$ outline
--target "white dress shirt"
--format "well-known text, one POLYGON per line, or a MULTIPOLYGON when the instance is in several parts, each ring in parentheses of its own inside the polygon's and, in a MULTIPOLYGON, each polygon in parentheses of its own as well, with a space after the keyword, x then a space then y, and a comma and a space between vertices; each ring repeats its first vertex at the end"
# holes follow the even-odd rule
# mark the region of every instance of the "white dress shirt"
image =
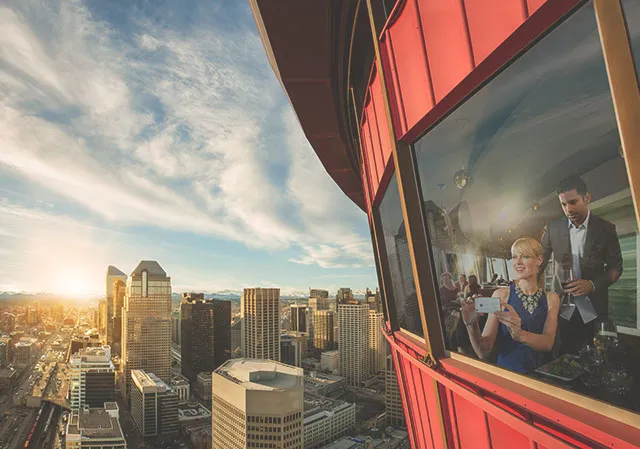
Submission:
POLYGON ((573 279, 582 279, 581 267, 584 254, 584 249, 590 216, 590 211, 589 211, 585 220, 581 225, 577 227, 568 219, 572 257, 573 279))

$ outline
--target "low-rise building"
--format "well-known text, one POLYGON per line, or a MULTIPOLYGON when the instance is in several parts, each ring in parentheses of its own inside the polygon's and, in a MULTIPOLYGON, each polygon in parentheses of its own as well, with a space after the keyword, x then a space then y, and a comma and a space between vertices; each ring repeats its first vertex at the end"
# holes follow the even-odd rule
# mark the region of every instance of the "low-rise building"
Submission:
POLYGON ((304 434, 304 449, 315 449, 344 435, 355 425, 356 417, 356 408, 355 404, 346 402, 341 400, 336 400, 318 396, 306 395, 304 402, 305 411, 303 420, 304 434))
POLYGON ((68 449, 110 448, 115 449, 126 449, 127 445, 119 420, 119 409, 117 403, 113 402, 106 402, 103 408, 90 408, 86 406, 79 410, 71 413, 67 426, 65 448, 68 449))
POLYGON ((31 357, 36 355, 35 352, 35 346, 36 340, 31 338, 21 338, 15 345, 14 351, 15 363, 20 364, 26 364, 30 363, 31 357))
POLYGON ((321 370, 328 370, 332 372, 339 369, 339 350, 335 350, 331 351, 326 351, 321 354, 321 370))
POLYGON ((171 381, 171 389, 177 394, 179 401, 188 401, 190 397, 190 386, 188 381, 185 377, 181 376, 174 376, 171 381))
POLYGON ((304 384, 305 394, 310 394, 320 396, 327 396, 331 393, 345 388, 347 386, 347 382, 346 378, 335 375, 326 374, 317 372, 312 372, 304 376, 304 384))
POLYGON ((196 402, 190 402, 188 403, 184 403, 178 406, 178 421, 181 423, 194 421, 206 419, 210 425, 211 411, 205 407, 201 404, 196 402))
POLYGON ((131 407, 131 415, 136 426, 143 437, 150 437, 161 434, 178 433, 178 396, 162 380, 152 373, 147 373, 142 370, 132 370, 131 407))
POLYGON ((212 389, 212 373, 208 372, 202 372, 198 374, 196 384, 196 393, 203 404, 207 405, 211 405, 212 389))
POLYGON ((13 366, 9 366, 0 370, 0 388, 5 389, 11 389, 15 384, 17 377, 16 370, 13 366))

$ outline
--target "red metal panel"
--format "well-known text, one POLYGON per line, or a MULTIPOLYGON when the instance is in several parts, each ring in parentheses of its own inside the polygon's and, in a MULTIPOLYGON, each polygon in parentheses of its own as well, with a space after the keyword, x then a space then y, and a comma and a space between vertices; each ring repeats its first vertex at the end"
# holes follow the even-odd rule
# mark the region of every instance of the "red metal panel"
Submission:
POLYGON ((417 448, 413 427, 414 424, 413 419, 409 419, 412 415, 407 395, 407 391, 404 387, 406 384, 403 369, 403 365, 401 365, 401 356, 391 347, 392 356, 396 373, 396 376, 398 380, 398 385, 402 403, 404 415, 410 442, 412 448, 417 448))
POLYGON ((484 413, 482 410, 458 395, 454 393, 453 395, 456 413, 456 418, 458 425, 458 431, 461 449, 491 449, 488 431, 486 426, 484 413))
POLYGON ((530 15, 534 13, 546 0, 527 0, 528 14, 530 15))
POLYGON ((362 123, 361 136, 361 142, 363 153, 363 164, 365 168, 366 180, 369 190, 369 194, 370 202, 374 195, 378 184, 377 173, 374 166, 372 169, 373 160, 372 162, 371 137, 369 123, 365 116, 362 123))
POLYGON ((376 144, 379 145, 379 142, 376 128, 375 115, 373 112, 373 107, 371 101, 365 108, 364 118, 365 116, 365 125, 363 126, 365 145, 365 154, 368 165, 368 171, 371 182, 371 190, 374 195, 377 190, 379 182, 379 171, 376 165, 377 162, 375 157, 376 149, 376 144))
MULTIPOLYGON (((442 425, 445 423, 440 421, 444 419, 446 408, 441 405, 438 399, 438 384, 431 378, 422 371, 419 372, 421 380, 427 412, 429 418, 430 432, 432 436, 433 446, 436 449, 446 449, 444 443, 446 436, 443 432, 442 425)), ((439 400, 441 401, 446 402, 446 396, 439 400)))
POLYGON ((423 434, 429 448, 442 449, 441 439, 440 442, 435 441, 433 433, 433 429, 438 427, 438 419, 440 411, 438 410, 432 415, 428 409, 427 397, 434 401, 433 390, 431 387, 430 392, 425 391, 431 386, 431 382, 425 383, 424 381, 421 370, 414 366, 412 366, 415 393, 419 406, 420 413, 422 417, 422 426, 423 434))
POLYGON ((382 93, 382 89, 379 77, 375 77, 372 82, 370 89, 375 112, 380 140, 380 146, 381 152, 375 156, 381 161, 381 165, 378 165, 378 169, 379 177, 381 178, 391 155, 391 144, 390 135, 383 97, 382 93))
POLYGON ((462 0, 419 0, 419 8, 422 32, 426 46, 435 100, 439 101, 457 85, 474 67, 472 50, 462 0))
POLYGON ((477 65, 502 43, 526 18, 525 6, 521 0, 464 0, 466 10, 467 20, 470 32, 474 58, 477 65))
POLYGON ((415 0, 407 0, 403 10, 395 22, 388 29, 389 46, 395 62, 400 93, 401 102, 404 107, 404 114, 406 118, 406 126, 410 128, 429 110, 435 105, 431 85, 431 79, 422 34, 420 30, 420 20, 415 0))
POLYGON ((405 380, 404 386, 407 396, 409 409, 411 413, 415 440, 417 448, 428 448, 426 440, 425 442, 424 430, 424 426, 427 425, 426 418, 421 415, 419 403, 416 393, 414 383, 411 362, 406 358, 401 356, 399 360, 401 365, 401 369, 405 380))
POLYGON ((377 182, 376 183, 375 191, 377 191, 377 186, 384 170, 384 165, 381 147, 382 143, 380 132, 380 121, 376 110, 372 93, 372 84, 369 88, 369 95, 371 99, 366 107, 366 113, 370 128, 371 140, 372 144, 370 148, 372 157, 370 160, 375 163, 376 177, 377 182))
POLYGON ((491 416, 488 416, 488 421, 490 432, 492 447, 492 449, 530 449, 531 445, 531 441, 526 437, 501 421, 491 416))
POLYGON ((381 56, 388 86, 388 92, 394 126, 397 135, 401 135, 405 133, 407 129, 406 120, 402 98, 400 94, 400 88, 397 75, 397 69, 394 56, 390 45, 391 41, 387 32, 385 32, 382 37, 380 42, 381 56))

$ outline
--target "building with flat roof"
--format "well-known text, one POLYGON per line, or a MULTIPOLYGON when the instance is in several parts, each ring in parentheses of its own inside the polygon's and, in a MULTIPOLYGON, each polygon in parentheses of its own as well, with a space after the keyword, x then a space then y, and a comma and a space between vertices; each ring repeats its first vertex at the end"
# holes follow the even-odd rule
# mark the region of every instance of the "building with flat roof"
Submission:
POLYGON ((160 434, 174 433, 178 431, 178 397, 165 382, 153 373, 147 373, 142 370, 132 370, 131 407, 131 415, 136 426, 143 437, 151 437, 160 434))
POLYGON ((385 382, 385 402, 386 424, 392 426, 405 426, 405 418, 394 364, 392 356, 390 355, 386 357, 385 382))
POLYGON ((201 404, 196 402, 194 403, 190 402, 178 405, 178 421, 181 423, 195 421, 205 419, 207 420, 208 424, 210 424, 210 420, 212 415, 211 411, 201 404))
POLYGON ((347 379, 343 377, 334 375, 311 371, 308 375, 304 375, 304 386, 305 394, 310 394, 320 396, 326 396, 336 391, 343 389, 347 386, 347 379))
POLYGON ((382 330, 384 319, 383 313, 379 312, 370 308, 369 311, 369 354, 370 374, 374 375, 380 372, 385 372, 386 348, 387 343, 382 330))
POLYGON ((121 329, 118 329, 121 325, 122 308, 125 294, 127 275, 123 272, 114 266, 109 265, 107 269, 106 278, 106 321, 105 325, 106 337, 106 342, 111 346, 117 345, 119 354, 121 342, 121 329))
POLYGON ((196 393, 201 401, 206 405, 210 406, 211 402, 212 388, 212 372, 200 372, 197 377, 195 389, 196 393))
POLYGON ((111 353, 109 345, 99 347, 89 347, 80 349, 76 354, 72 355, 70 362, 71 378, 70 403, 72 411, 76 411, 87 405, 93 408, 102 408, 105 402, 114 402, 115 388, 115 369, 111 359, 111 353))
MULTIPOLYGON (((367 304, 344 304, 340 303, 338 307, 339 335, 340 367, 339 365, 340 375, 346 378, 349 385, 359 387, 369 376, 370 371, 369 354, 369 308, 367 304)), ((348 297, 345 292, 345 297, 348 297)))
POLYGON ((294 367, 270 360, 250 359, 230 359, 214 372, 212 378, 212 433, 213 447, 220 449, 241 449, 257 447, 303 449, 303 372, 301 368, 294 367))
POLYGON ((328 351, 321 353, 321 370, 328 370, 332 372, 339 369, 339 350, 335 350, 331 351, 328 351))
POLYGON ((231 301, 225 300, 205 299, 203 293, 183 293, 181 305, 181 367, 182 373, 191 383, 195 384, 198 373, 205 371, 211 372, 231 357, 231 301))
POLYGON ((296 304, 298 303, 290 305, 291 323, 291 330, 299 332, 307 332, 307 306, 303 304, 296 304))
POLYGON ((356 408, 355 404, 340 400, 335 400, 320 396, 309 395, 305 395, 304 406, 305 408, 303 421, 304 433, 304 449, 315 449, 344 435, 355 425, 356 419, 356 408))
POLYGON ((71 413, 67 425, 65 441, 65 449, 100 449, 104 448, 115 449, 126 449, 127 445, 119 420, 119 409, 117 403, 113 402, 106 402, 102 408, 90 408, 86 406, 79 410, 71 413))
POLYGON ((334 338, 334 328, 337 323, 336 313, 329 310, 319 310, 313 312, 313 332, 314 330, 313 341, 314 347, 322 351, 330 351, 336 349, 337 344, 334 338))
POLYGON ((302 365, 302 361, 307 355, 308 334, 304 332, 289 331, 281 333, 280 338, 280 352, 281 362, 294 366, 301 367, 302 365))
POLYGON ((280 362, 280 288, 244 288, 241 300, 242 338, 242 348, 243 356, 247 358, 267 359, 280 362))
POLYGON ((8 389, 12 388, 15 384, 17 377, 16 373, 16 369, 12 366, 8 366, 0 370, 0 388, 4 389, 8 389))
POLYGON ((35 356, 36 339, 32 338, 23 337, 15 344, 14 349, 14 362, 18 364, 26 364, 30 363, 32 357, 35 356))
POLYGON ((174 376, 171 381, 171 389, 175 392, 178 397, 179 401, 188 401, 190 397, 190 385, 187 379, 182 376, 174 376))

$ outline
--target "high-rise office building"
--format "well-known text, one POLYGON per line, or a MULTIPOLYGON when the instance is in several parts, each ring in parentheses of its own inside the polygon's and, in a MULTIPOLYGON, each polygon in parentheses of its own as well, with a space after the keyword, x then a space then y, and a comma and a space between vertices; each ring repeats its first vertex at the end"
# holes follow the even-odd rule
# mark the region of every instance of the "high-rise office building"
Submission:
POLYGON ((371 310, 382 313, 382 303, 380 293, 377 287, 375 293, 370 290, 367 287, 365 295, 365 301, 369 306, 371 310))
POLYGON ((307 332, 307 306, 300 304, 294 304, 290 306, 291 322, 291 330, 298 332, 307 332))
POLYGON ((178 395, 163 381, 153 373, 148 373, 143 370, 132 370, 131 376, 132 380, 131 395, 131 416, 136 426, 143 437, 148 437, 160 434, 177 433, 179 429, 178 424, 178 395))
POLYGON ((141 261, 127 281, 125 304, 123 309, 122 361, 125 383, 124 394, 128 395, 131 388, 131 371, 135 369, 143 369, 156 375, 166 383, 171 381, 171 279, 156 261, 141 261))
POLYGON ((336 316, 335 312, 328 310, 320 310, 313 313, 314 331, 314 347, 322 351, 329 351, 334 350, 337 346, 334 337, 334 328, 336 324, 336 316))
POLYGON ((198 374, 196 383, 195 388, 196 393, 200 399, 207 407, 211 407, 212 381, 212 372, 202 372, 198 374))
POLYGON ((121 355, 122 345, 122 309, 124 305, 124 299, 126 295, 126 279, 124 280, 118 278, 114 280, 112 304, 113 310, 111 317, 110 329, 108 333, 111 341, 110 345, 114 354, 121 355))
POLYGON ((182 342, 182 325, 181 310, 179 309, 172 310, 171 319, 172 324, 171 331, 172 344, 179 346, 181 346, 182 342))
MULTIPOLYGON (((107 323, 108 319, 107 308, 107 299, 100 299, 98 307, 98 331, 101 341, 105 343, 107 342, 107 323)), ((26 324, 36 324, 34 323, 28 323, 26 324)), ((33 311, 31 311, 33 317, 33 311)))
POLYGON ((226 300, 205 299, 203 293, 183 293, 181 308, 181 361, 182 373, 194 385, 196 381, 198 373, 205 371, 211 372, 231 357, 230 329, 231 325, 231 302, 226 300))
POLYGON ((243 356, 247 358, 268 359, 276 361, 280 361, 280 345, 279 341, 280 333, 279 319, 280 305, 280 288, 244 288, 241 300, 242 338, 242 348, 243 356))
POLYGON ((384 322, 383 314, 369 308, 369 353, 370 373, 374 375, 385 370, 386 364, 386 340, 382 331, 382 326, 384 322))
POLYGON ((116 342, 115 338, 116 334, 121 335, 121 329, 116 329, 119 323, 121 328, 121 319, 118 324, 114 319, 116 316, 121 318, 121 309, 123 305, 124 295, 124 291, 120 291, 120 298, 116 299, 116 285, 123 289, 127 280, 127 275, 116 267, 110 265, 107 269, 106 280, 106 321, 105 325, 106 339, 107 344, 114 348, 116 342), (122 285, 116 283, 116 281, 121 281, 122 285), (118 300, 121 302, 118 304, 118 300))
POLYGON ((281 333, 280 338, 280 354, 281 362, 294 366, 301 367, 302 365, 302 360, 307 357, 307 347, 308 337, 306 333, 293 331, 289 331, 281 333))
POLYGON ((328 290, 320 289, 314 289, 310 288, 309 293, 309 298, 328 298, 329 294, 328 290))
POLYGON ((392 355, 388 355, 385 360, 386 361, 385 380, 385 400, 386 424, 392 426, 404 426, 405 422, 403 408, 398 384, 392 355))
POLYGON ((65 449, 96 449, 100 448, 123 449, 127 449, 127 444, 119 420, 119 408, 117 402, 109 402, 98 408, 90 408, 86 406, 81 409, 70 414, 67 426, 65 440, 65 449))
POLYGON ((346 378, 349 385, 358 386, 368 378, 370 370, 369 357, 369 308, 367 304, 340 304, 338 310, 339 331, 340 369, 340 375, 346 378))
POLYGON ((102 408, 105 402, 111 402, 115 400, 115 369, 111 359, 111 351, 109 345, 99 347, 89 347, 80 349, 77 353, 73 354, 70 361, 71 382, 70 393, 70 404, 73 411, 81 410, 86 405, 92 408, 102 408))
POLYGON ((339 288, 337 292, 336 299, 338 304, 344 304, 352 302, 355 300, 353 293, 351 289, 352 288, 339 288))
POLYGON ((214 371, 212 381, 212 433, 213 447, 217 449, 241 449, 262 447, 296 449, 303 449, 303 415, 304 403, 303 399, 304 385, 302 369, 269 360, 243 359, 231 359, 214 371))
POLYGON ((231 326, 231 354, 232 358, 242 357, 242 318, 235 318, 231 326))

